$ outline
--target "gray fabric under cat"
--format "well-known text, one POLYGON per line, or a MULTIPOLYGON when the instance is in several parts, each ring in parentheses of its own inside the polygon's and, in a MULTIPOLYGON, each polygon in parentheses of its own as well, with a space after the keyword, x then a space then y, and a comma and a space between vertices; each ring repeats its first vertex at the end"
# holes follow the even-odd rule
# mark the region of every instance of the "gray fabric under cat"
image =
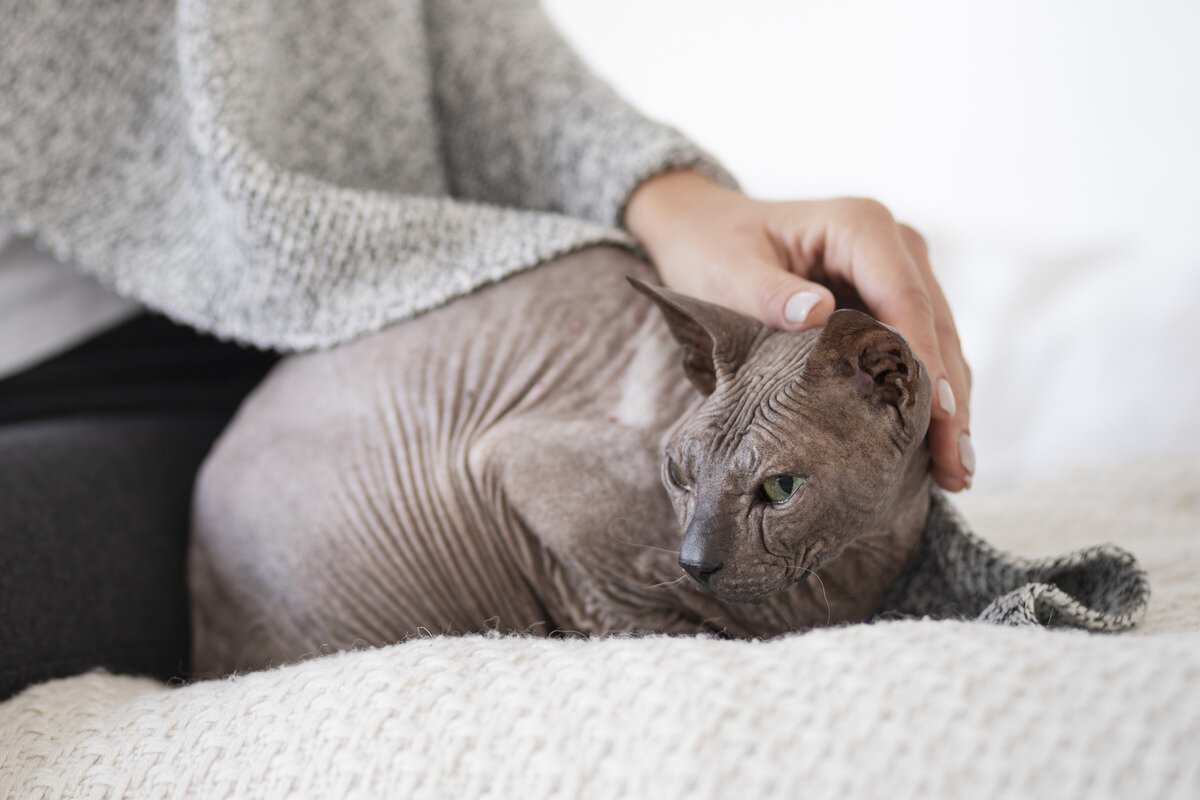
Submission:
POLYGON ((940 490, 932 492, 930 512, 919 549, 885 600, 875 619, 926 617, 941 619, 971 619, 998 624, 1078 628, 1093 631, 1120 631, 1134 626, 1146 615, 1150 592, 1148 576, 1129 552, 1109 544, 1078 550, 1056 558, 1028 559, 1001 552, 976 536, 940 490))

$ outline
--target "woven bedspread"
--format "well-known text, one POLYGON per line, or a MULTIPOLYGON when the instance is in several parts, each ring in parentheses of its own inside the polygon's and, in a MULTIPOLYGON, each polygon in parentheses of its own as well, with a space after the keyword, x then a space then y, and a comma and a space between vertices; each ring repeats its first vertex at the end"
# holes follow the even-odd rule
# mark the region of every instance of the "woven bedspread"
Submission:
MULTIPOLYGON (((149 680, 93 674, 36 686, 0 706, 0 797, 689 797, 1200 797, 1200 564, 1200 462, 1130 466, 1117 475, 1069 476, 1058 483, 964 499, 965 510, 984 536, 1020 552, 1061 552, 1111 538, 1137 552, 1155 587, 1155 600, 1143 623, 1125 635, 959 621, 904 620, 813 631, 760 642, 681 637, 549 640, 513 637, 434 637, 380 649, 324 656, 284 668, 182 687, 167 687, 149 680)), ((1044 605, 1089 558, 1071 557, 1064 562, 1012 562, 1021 586, 1038 585, 1031 612, 1044 623, 1079 613, 1068 604, 1044 605)), ((949 612, 972 617, 984 611, 967 598, 949 612)), ((907 603, 925 595, 910 586, 907 603)))

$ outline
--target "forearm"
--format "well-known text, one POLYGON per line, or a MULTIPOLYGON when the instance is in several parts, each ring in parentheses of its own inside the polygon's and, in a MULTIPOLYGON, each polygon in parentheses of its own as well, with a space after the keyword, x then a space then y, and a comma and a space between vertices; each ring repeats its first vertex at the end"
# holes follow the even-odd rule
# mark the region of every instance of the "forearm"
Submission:
POLYGON ((692 169, 674 169, 653 176, 638 185, 630 195, 624 210, 622 223, 643 245, 652 256, 660 244, 668 240, 686 227, 696 224, 696 218, 719 213, 725 203, 734 203, 745 197, 736 190, 720 184, 705 174, 692 169))

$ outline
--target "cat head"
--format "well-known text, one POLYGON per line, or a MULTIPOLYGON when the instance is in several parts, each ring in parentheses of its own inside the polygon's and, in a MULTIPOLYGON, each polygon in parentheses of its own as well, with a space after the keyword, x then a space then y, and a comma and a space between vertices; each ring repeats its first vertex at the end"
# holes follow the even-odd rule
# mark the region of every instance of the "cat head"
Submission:
POLYGON ((631 279, 637 288, 656 302, 683 351, 684 374, 706 396, 701 405, 675 427, 666 444, 661 475, 683 531, 679 563, 702 587, 728 602, 762 602, 833 559, 860 535, 884 526, 900 505, 913 502, 915 491, 928 492, 928 452, 925 442, 931 408, 931 384, 926 370, 897 331, 853 310, 836 310, 822 330, 779 332, 735 312, 631 279))

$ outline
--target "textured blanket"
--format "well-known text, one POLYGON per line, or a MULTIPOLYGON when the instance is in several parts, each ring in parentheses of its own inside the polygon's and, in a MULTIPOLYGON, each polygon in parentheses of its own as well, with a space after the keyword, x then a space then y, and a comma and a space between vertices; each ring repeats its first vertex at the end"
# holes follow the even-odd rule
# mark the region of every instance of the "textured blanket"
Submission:
POLYGON ((168 689, 146 680, 90 675, 29 690, 1 710, 0 793, 7 797, 360 797, 665 798, 1194 797, 1200 786, 1195 740, 1199 724, 1200 634, 1123 638, 955 623, 911 622, 823 630, 764 643, 669 638, 562 641, 468 637, 419 640, 395 648, 337 655, 232 680, 168 689))
POLYGON ((92 674, 34 687, 0 707, 0 796, 30 797, 645 797, 830 797, 951 798, 970 797, 1191 798, 1200 795, 1200 761, 1195 758, 1200 711, 1200 461, 1125 465, 1119 473, 1075 474, 1015 490, 964 498, 963 506, 987 538, 1023 552, 1055 552, 1110 538, 1136 548, 1157 590, 1145 623, 1121 636, 1048 629, 915 620, 825 629, 760 643, 685 637, 545 640, 515 637, 434 637, 380 649, 319 658, 271 671, 174 688, 141 679, 92 674))

